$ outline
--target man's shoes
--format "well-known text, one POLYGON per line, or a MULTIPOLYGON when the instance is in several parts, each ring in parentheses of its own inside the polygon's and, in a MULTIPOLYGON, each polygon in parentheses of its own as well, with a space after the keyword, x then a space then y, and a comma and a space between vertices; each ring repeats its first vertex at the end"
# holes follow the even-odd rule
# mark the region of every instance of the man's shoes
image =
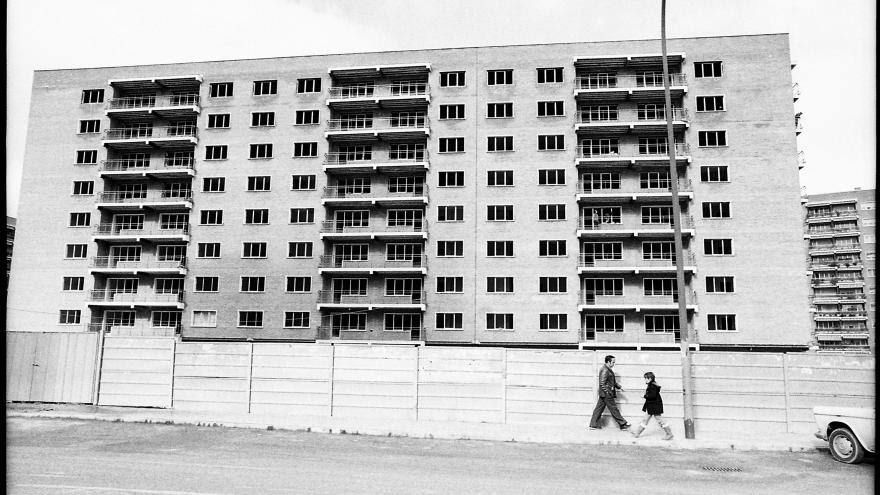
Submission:
POLYGON ((602 427, 600 426, 589 426, 590 431, 591 430, 595 430, 602 429, 602 427))
POLYGON ((620 430, 626 430, 630 428, 631 424, 627 423, 625 424, 620 426, 620 430))

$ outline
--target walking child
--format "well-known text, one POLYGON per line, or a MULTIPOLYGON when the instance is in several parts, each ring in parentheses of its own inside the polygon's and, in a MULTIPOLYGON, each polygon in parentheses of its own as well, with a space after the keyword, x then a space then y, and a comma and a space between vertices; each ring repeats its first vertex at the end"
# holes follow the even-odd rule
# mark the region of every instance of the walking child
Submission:
POLYGON ((660 394, 661 387, 655 383, 655 375, 651 372, 646 372, 644 376, 647 387, 644 397, 645 403, 642 409, 645 413, 642 422, 633 429, 632 433, 634 437, 638 437, 646 428, 651 417, 654 417, 666 434, 662 440, 670 440, 674 438, 671 429, 666 421, 662 418, 663 410, 662 398, 660 394))

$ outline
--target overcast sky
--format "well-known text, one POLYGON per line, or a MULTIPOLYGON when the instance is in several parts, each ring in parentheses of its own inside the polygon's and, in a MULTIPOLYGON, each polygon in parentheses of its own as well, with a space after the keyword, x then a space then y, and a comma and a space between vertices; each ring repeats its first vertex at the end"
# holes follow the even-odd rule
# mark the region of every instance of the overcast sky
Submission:
MULTIPOLYGON (((196 61, 451 47, 660 38, 660 0, 153 0, 145 3, 122 0, 7 0, 7 214, 16 216, 17 211, 33 70, 168 63, 196 61)), ((667 34, 668 38, 786 32, 791 34, 792 59, 798 64, 792 75, 803 91, 795 111, 802 111, 805 131, 797 138, 808 162, 800 177, 804 192, 816 193, 875 187, 876 9, 874 0, 667 0, 667 34)))

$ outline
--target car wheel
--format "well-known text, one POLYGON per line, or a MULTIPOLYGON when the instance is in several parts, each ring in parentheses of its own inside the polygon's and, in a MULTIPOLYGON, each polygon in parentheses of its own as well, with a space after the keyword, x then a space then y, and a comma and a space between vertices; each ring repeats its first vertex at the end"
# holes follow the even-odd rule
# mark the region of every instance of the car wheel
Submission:
POLYGON ((864 450, 855 436, 848 428, 837 428, 831 432, 828 438, 829 446, 831 453, 835 460, 845 463, 852 464, 861 462, 864 456, 864 450))

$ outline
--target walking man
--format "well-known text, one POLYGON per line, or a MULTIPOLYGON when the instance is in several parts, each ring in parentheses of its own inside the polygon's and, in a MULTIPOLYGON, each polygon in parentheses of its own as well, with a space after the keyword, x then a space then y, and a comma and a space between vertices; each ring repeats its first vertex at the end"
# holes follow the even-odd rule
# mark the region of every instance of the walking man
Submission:
POLYGON ((590 430, 600 429, 598 422, 606 407, 607 407, 615 421, 617 422, 621 430, 626 430, 631 426, 622 416, 619 411, 616 402, 617 390, 623 390, 621 386, 616 382, 616 377, 612 369, 615 363, 615 356, 607 355, 604 360, 604 364, 599 373, 599 396, 598 401, 593 411, 589 426, 590 430))

